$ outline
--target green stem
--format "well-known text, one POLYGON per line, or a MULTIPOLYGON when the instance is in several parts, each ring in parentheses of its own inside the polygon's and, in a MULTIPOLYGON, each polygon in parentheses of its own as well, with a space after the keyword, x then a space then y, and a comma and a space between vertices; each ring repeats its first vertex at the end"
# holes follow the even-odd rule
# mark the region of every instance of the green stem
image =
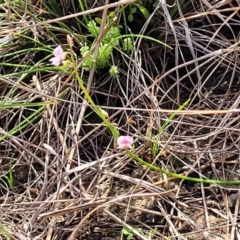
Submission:
POLYGON ((12 191, 13 189, 14 184, 13 180, 13 176, 12 163, 12 159, 10 159, 9 175, 10 176, 5 175, 4 177, 7 181, 9 185, 9 187, 12 191))
POLYGON ((161 135, 162 133, 165 129, 171 120, 174 120, 172 119, 176 116, 177 112, 182 110, 187 106, 190 101, 190 99, 189 99, 183 103, 177 110, 177 111, 171 114, 168 118, 163 124, 160 128, 159 131, 158 135, 161 135))
MULTIPOLYGON (((84 94, 88 102, 89 102, 93 109, 96 113, 102 120, 104 122, 111 132, 114 138, 114 142, 115 143, 117 138, 119 137, 119 133, 117 129, 109 122, 99 108, 100 107, 97 107, 89 94, 83 83, 83 82, 78 73, 74 58, 72 47, 70 45, 71 53, 71 59, 73 66, 74 72, 78 82, 79 87, 80 87, 84 94)), ((114 148, 116 145, 114 144, 114 148)))
POLYGON ((127 152, 131 158, 132 158, 141 164, 146 166, 153 170, 158 172, 175 178, 189 181, 194 182, 209 184, 228 185, 240 185, 240 180, 215 180, 198 178, 194 178, 186 176, 181 174, 177 174, 157 167, 147 162, 146 162, 137 156, 132 152, 126 149, 127 152))

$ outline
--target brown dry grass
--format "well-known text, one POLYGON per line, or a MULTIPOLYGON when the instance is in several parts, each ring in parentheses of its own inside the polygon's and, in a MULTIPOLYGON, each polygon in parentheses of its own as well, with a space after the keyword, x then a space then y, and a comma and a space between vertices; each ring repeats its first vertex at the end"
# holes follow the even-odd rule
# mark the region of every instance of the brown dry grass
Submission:
MULTIPOLYGON (((25 58, 19 57, 12 58, 8 54, 25 46, 20 35, 11 35, 25 29, 24 35, 34 36, 50 45, 56 44, 57 40, 65 41, 66 33, 57 28, 53 34, 49 25, 58 26, 42 1, 36 1, 34 5, 19 9, 15 6, 2 5, 2 11, 8 13, 0 33, 1 52, 0 81, 1 101, 7 95, 9 102, 23 101, 56 100, 56 104, 48 106, 41 115, 22 130, 8 136, 0 142, 0 210, 0 237, 7 239, 7 233, 14 239, 69 239, 127 239, 121 232, 124 225, 134 234, 134 239, 216 239, 232 240, 239 239, 239 187, 199 184, 178 180, 152 171, 135 162, 123 151, 112 149, 112 138, 108 130, 101 121, 92 111, 72 75, 66 73, 53 71, 29 73, 19 81, 19 75, 12 74, 19 71, 19 66, 6 65, 2 63, 30 64, 44 57, 36 49, 27 53, 25 58), (3 176, 8 174, 10 158, 13 162, 14 180, 14 188, 10 189, 3 176), (47 20, 29 28, 29 11, 47 20), (18 11, 26 22, 19 25, 20 18, 13 9, 18 11), (64 99, 55 99, 58 95, 67 89, 64 99), (34 74, 35 84, 29 84, 34 74)), ((240 125, 238 109, 239 105, 240 78, 239 41, 240 7, 238 1, 213 1, 197 0, 179 4, 179 1, 169 1, 168 5, 163 1, 144 25, 144 19, 136 19, 129 27, 138 33, 153 37, 167 43, 172 49, 141 39, 136 40, 133 54, 129 56, 117 51, 115 56, 121 69, 119 77, 113 80, 105 71, 84 73, 88 90, 95 102, 109 113, 109 120, 116 125, 121 133, 135 136, 135 153, 147 161, 170 171, 200 178, 239 180, 239 148, 240 144, 239 133, 240 125), (160 152, 156 158, 152 158, 149 149, 151 138, 149 132, 155 135, 169 115, 169 110, 174 112, 187 99, 191 100, 186 110, 173 119, 158 140, 160 152), (178 7, 178 13, 174 13, 173 7, 178 7)), ((2 137, 37 109, 33 108, 0 109, 0 133, 2 137)), ((79 15, 95 14, 104 18, 108 9, 103 1, 89 1, 92 9, 79 15)), ((73 19, 71 14, 63 19, 70 27, 73 19)), ((75 35, 74 42, 76 48, 80 48, 80 39, 75 35)), ((76 27, 73 31, 81 31, 76 27)))

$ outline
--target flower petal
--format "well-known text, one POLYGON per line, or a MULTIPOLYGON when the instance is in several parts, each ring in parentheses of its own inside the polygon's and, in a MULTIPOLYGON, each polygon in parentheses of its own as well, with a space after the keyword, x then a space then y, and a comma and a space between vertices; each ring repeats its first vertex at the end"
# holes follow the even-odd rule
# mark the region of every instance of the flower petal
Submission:
POLYGON ((59 66, 61 62, 62 58, 61 60, 59 57, 54 57, 49 60, 51 63, 52 61, 52 65, 57 66, 59 66))
POLYGON ((56 47, 53 52, 53 53, 56 58, 58 55, 58 57, 62 57, 64 51, 63 50, 61 46, 60 45, 56 47))
POLYGON ((119 136, 117 140, 118 148, 131 148, 131 146, 133 143, 133 138, 130 136, 119 136))

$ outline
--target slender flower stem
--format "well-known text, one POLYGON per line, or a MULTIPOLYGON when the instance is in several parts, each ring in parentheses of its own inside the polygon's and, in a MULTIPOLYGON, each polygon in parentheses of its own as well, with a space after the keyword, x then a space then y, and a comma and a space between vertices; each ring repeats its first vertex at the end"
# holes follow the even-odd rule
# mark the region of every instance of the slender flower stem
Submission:
POLYGON ((71 44, 70 46, 71 52, 70 50, 71 59, 75 75, 77 79, 78 84, 81 89, 83 92, 86 98, 92 107, 93 109, 106 125, 109 129, 111 132, 114 138, 114 149, 116 146, 116 141, 119 135, 119 133, 117 129, 109 122, 101 111, 95 104, 85 87, 82 80, 79 75, 77 69, 73 53, 73 50, 71 44))
POLYGON ((169 176, 188 181, 202 183, 210 184, 227 185, 240 185, 240 180, 220 180, 196 178, 189 177, 181 174, 177 174, 157 167, 147 162, 146 162, 137 156, 132 152, 127 149, 126 150, 127 154, 132 158, 137 161, 141 164, 146 166, 153 170, 163 174, 165 174, 169 176))

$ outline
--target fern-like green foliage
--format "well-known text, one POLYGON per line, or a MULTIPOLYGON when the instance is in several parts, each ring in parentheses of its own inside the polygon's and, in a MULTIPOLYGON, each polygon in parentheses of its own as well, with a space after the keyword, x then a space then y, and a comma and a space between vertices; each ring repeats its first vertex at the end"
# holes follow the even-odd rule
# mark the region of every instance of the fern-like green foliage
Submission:
MULTIPOLYGON (((85 60, 83 63, 82 67, 84 68, 82 69, 89 70, 94 66, 95 62, 95 60, 92 53, 90 53, 90 54, 85 60)), ((88 46, 84 46, 82 47, 81 47, 80 51, 83 58, 86 57, 86 56, 89 52, 89 48, 88 46)))
POLYGON ((129 37, 128 37, 124 39, 123 42, 123 50, 128 53, 132 51, 133 47, 133 42, 131 38, 129 37))
POLYGON ((88 30, 91 35, 96 38, 98 37, 100 28, 99 28, 94 20, 92 20, 88 22, 87 27, 88 30))
MULTIPOLYGON (((84 58, 86 57, 82 66, 84 70, 90 70, 96 63, 96 69, 103 68, 111 66, 110 61, 114 46, 115 47, 119 47, 117 48, 121 49, 119 42, 120 36, 121 38, 120 26, 111 26, 108 30, 107 32, 100 43, 99 51, 97 59, 94 59, 93 54, 89 52, 90 46, 85 46, 81 47, 80 52, 82 57, 84 58)), ((100 32, 100 28, 94 20, 92 20, 87 23, 87 28, 89 32, 94 39, 93 44, 98 37, 100 32)), ((132 38, 126 38, 123 42, 122 50, 127 52, 128 54, 133 48, 133 43, 131 39, 132 38)), ((118 75, 119 71, 115 65, 113 69, 109 71, 111 76, 113 77, 118 75)), ((105 27, 105 28, 109 27, 108 23, 105 27)))
POLYGON ((119 45, 119 41, 115 39, 121 36, 120 30, 118 26, 112 26, 104 37, 103 40, 103 41, 107 43, 110 43, 114 46, 118 46, 119 45))
POLYGON ((111 45, 107 44, 102 44, 101 42, 99 49, 98 57, 97 62, 97 67, 102 68, 103 68, 109 65, 109 60, 111 56, 113 49, 111 45))

